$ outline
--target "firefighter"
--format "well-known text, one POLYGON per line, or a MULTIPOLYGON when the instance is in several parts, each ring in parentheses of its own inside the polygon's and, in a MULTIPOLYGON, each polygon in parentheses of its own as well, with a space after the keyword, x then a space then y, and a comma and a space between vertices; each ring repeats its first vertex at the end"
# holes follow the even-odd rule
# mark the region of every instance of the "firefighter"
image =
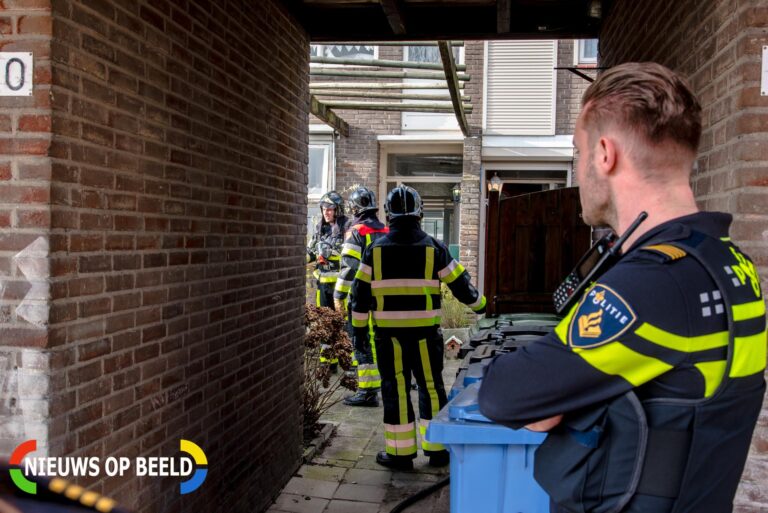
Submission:
POLYGON ((488 367, 479 394, 480 410, 488 417, 516 429, 524 426, 550 434, 536 453, 534 475, 553 500, 552 512, 689 512, 730 513, 763 400, 766 356, 765 303, 754 263, 729 239, 730 214, 699 211, 689 182, 701 134, 701 107, 686 81, 665 67, 651 63, 626 63, 603 72, 584 94, 573 142, 580 156, 576 170, 584 221, 593 226, 605 225, 622 234, 642 210, 649 216, 624 244, 622 259, 595 280, 552 333, 526 348, 495 358, 488 367))
MULTIPOLYGON (((359 187, 351 193, 347 201, 348 209, 353 216, 352 225, 347 233, 341 253, 341 268, 334 292, 334 301, 338 311, 348 311, 345 303, 365 249, 374 241, 388 232, 388 228, 378 220, 376 213, 378 209, 374 192, 365 187, 359 187)), ((356 337, 354 331, 350 329, 354 345, 358 377, 358 390, 355 395, 345 398, 343 403, 350 406, 378 406, 378 392, 381 386, 381 379, 376 363, 376 356, 371 326, 369 330, 363 335, 356 337)), ((351 320, 348 325, 351 329, 351 320)))
POLYGON ((443 367, 443 341, 440 326, 441 283, 445 283, 457 298, 477 313, 484 313, 486 300, 471 284, 469 275, 462 265, 451 257, 446 246, 421 230, 422 202, 416 189, 400 184, 389 193, 384 207, 390 231, 366 249, 351 289, 351 316, 356 338, 366 336, 370 313, 374 329, 378 365, 381 376, 386 450, 377 453, 376 462, 392 469, 411 469, 417 452, 417 439, 414 410, 409 395, 411 376, 418 383, 421 447, 431 466, 444 466, 450 461, 443 445, 431 442, 425 437, 429 422, 447 402, 441 374, 443 367))
MULTIPOLYGON (((313 235, 307 248, 307 263, 316 262, 315 269, 312 274, 316 280, 316 305, 334 309, 333 295, 340 267, 341 255, 341 249, 345 232, 348 226, 348 220, 344 213, 344 205, 342 197, 336 191, 330 191, 322 196, 319 203, 321 217, 315 228, 313 235)), ((330 363, 333 372, 337 367, 338 359, 327 360, 321 353, 320 360, 324 365, 330 363)))

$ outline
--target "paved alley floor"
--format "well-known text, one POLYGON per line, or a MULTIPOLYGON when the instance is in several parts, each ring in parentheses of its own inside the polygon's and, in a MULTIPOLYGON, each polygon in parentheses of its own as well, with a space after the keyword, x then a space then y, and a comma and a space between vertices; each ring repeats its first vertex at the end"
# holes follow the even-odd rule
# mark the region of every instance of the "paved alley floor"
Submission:
MULTIPOLYGON (((340 403, 333 406, 322 419, 339 423, 336 432, 327 446, 308 464, 301 466, 295 476, 291 479, 268 512, 275 513, 389 513, 400 501, 440 480, 448 475, 448 467, 436 469, 427 465, 427 458, 420 453, 414 464, 414 471, 391 471, 377 464, 374 459, 377 452, 384 449, 383 408, 348 407, 340 403)), ((441 489, 408 508, 405 512, 434 513, 449 513, 449 485, 441 489)), ((453 382, 460 360, 447 360, 443 374, 447 391, 453 382)), ((417 392, 413 391, 410 396, 414 405, 418 409, 417 392)))

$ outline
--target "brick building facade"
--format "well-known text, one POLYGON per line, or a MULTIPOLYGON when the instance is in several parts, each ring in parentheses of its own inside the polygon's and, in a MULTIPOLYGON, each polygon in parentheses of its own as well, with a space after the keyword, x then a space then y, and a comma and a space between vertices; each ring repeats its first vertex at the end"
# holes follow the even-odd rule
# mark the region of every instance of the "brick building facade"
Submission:
POLYGON ((19 442, 34 438, 43 456, 170 456, 178 453, 180 438, 192 440, 206 451, 210 468, 206 484, 192 495, 178 496, 178 478, 83 478, 76 481, 140 511, 260 511, 295 470, 301 453, 300 382, 304 282, 302 270, 306 199, 308 38, 276 2, 224 1, 202 7, 194 2, 115 2, 22 0, 5 3, 0 14, 1 51, 33 51, 36 64, 33 98, 1 98, 0 133, 0 270, 2 297, 0 361, 0 455, 7 456, 19 442))
MULTIPOLYGON (((687 1, 670 3, 658 0, 640 3, 625 0, 617 3, 601 31, 600 52, 602 65, 608 66, 627 61, 654 61, 667 65, 688 77, 702 103, 704 127, 697 168, 692 179, 697 200, 703 209, 724 211, 734 215, 731 236, 755 261, 762 279, 763 291, 768 284, 768 138, 768 100, 760 95, 761 48, 768 43, 768 4, 759 0, 737 2, 722 0, 706 2, 687 1)), ((768 509, 768 406, 767 402, 754 435, 750 456, 736 501, 736 512, 755 513, 768 509)))

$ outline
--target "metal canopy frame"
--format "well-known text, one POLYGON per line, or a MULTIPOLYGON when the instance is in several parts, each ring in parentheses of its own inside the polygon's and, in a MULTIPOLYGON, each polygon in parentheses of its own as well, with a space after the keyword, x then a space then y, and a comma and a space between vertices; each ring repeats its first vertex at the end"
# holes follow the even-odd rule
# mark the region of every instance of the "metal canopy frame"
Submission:
POLYGON ((443 113, 454 113, 464 137, 470 134, 465 114, 472 111, 470 97, 462 95, 464 84, 471 79, 466 72, 466 65, 457 65, 453 57, 452 46, 464 46, 462 41, 440 41, 431 43, 438 46, 442 63, 431 63, 374 59, 357 59, 310 56, 310 64, 334 65, 331 67, 311 67, 309 80, 327 77, 342 77, 353 81, 341 80, 334 82, 310 82, 311 113, 343 135, 348 136, 350 126, 332 109, 443 113), (426 94, 402 91, 419 89, 447 90, 447 94, 431 91, 426 94), (384 81, 388 79, 420 80, 414 83, 384 81), (375 82, 359 82, 354 79, 375 79, 375 82), (392 68, 418 71, 388 71, 392 68), (368 99, 382 99, 394 101, 364 101, 368 99), (416 100, 410 104, 405 100, 416 100))

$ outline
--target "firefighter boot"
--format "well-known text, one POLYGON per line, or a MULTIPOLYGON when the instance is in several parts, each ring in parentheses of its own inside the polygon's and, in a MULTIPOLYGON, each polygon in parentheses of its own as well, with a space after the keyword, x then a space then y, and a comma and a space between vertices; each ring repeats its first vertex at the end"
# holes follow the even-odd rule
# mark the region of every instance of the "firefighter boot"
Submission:
POLYGON ((429 455, 429 465, 433 467, 441 467, 445 466, 449 464, 450 460, 449 452, 446 449, 441 451, 433 452, 429 455))
POLYGON ((375 407, 379 406, 378 395, 377 393, 378 389, 359 389, 354 395, 346 397, 343 401, 344 404, 350 406, 358 406, 375 407))
POLYGON ((376 462, 381 465, 394 470, 413 470, 413 457, 409 456, 397 456, 388 454, 386 451, 379 451, 376 456, 376 462))

